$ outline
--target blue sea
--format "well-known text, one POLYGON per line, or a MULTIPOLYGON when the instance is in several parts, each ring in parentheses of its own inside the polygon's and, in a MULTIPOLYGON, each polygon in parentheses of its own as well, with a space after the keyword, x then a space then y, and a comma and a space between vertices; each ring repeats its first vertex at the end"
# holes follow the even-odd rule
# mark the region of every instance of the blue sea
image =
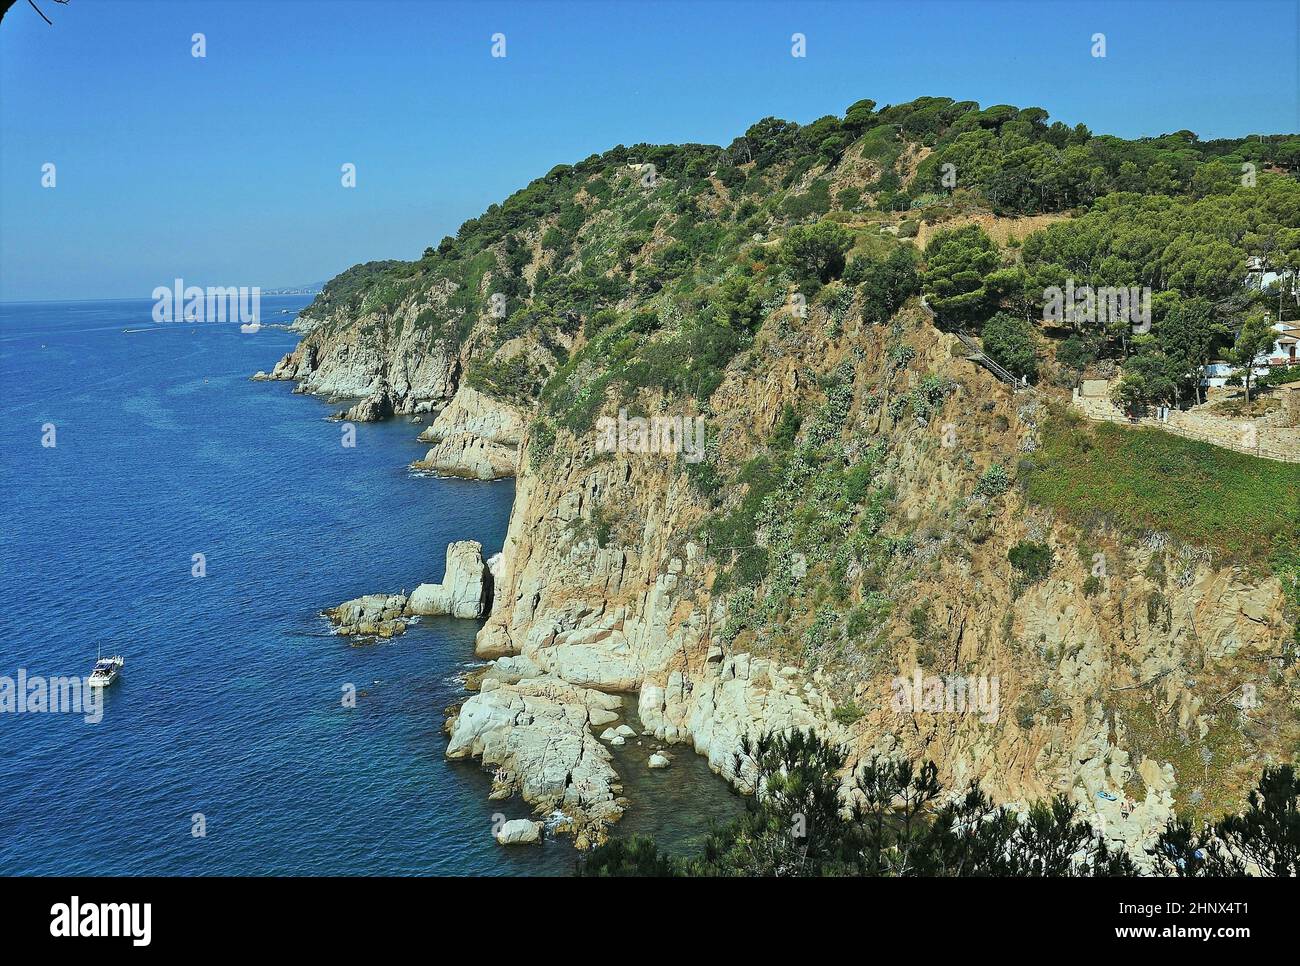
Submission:
MULTIPOLYGON (((405 466, 420 454, 419 425, 403 419, 356 427, 356 447, 345 448, 326 402, 292 393, 290 384, 250 382, 297 342, 281 328, 243 334, 237 324, 154 324, 149 300, 0 305, 0 677, 86 675, 100 652, 125 656, 123 675, 106 691, 103 720, 92 724, 75 714, 0 713, 0 874, 569 874, 576 854, 565 838, 534 847, 500 848, 491 837, 493 815, 528 816, 524 802, 488 802, 489 779, 477 763, 445 761, 444 709, 464 699, 460 676, 471 667, 477 622, 427 618, 393 641, 358 648, 331 633, 319 610, 364 593, 399 591, 442 576, 445 545, 456 539, 479 539, 490 553, 501 547, 513 498, 513 482, 483 483, 413 476, 405 466), (206 576, 193 577, 194 554, 204 554, 206 576), (341 700, 348 685, 358 690, 354 709, 341 700)), ((697 847, 710 820, 727 821, 740 803, 697 757, 682 749, 670 771, 648 773, 631 750, 618 757, 633 807, 618 834, 649 833, 677 852, 697 847)), ((262 319, 289 322, 309 297, 263 297, 262 319)))

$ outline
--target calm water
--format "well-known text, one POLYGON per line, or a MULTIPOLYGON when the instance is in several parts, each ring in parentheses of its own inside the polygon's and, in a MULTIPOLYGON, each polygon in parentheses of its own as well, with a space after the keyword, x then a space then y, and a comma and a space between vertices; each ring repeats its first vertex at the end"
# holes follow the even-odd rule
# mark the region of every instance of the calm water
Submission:
MULTIPOLYGON (((395 591, 441 577, 446 543, 477 538, 493 553, 504 539, 514 485, 411 477, 404 466, 422 451, 409 421, 357 426, 356 448, 344 448, 325 402, 291 394, 289 384, 248 382, 248 373, 270 367, 297 339, 282 329, 243 334, 235 324, 153 326, 148 301, 0 304, 0 600, 0 675, 85 675, 99 648, 128 658, 97 725, 70 714, 0 714, 0 873, 171 874, 566 874, 575 854, 564 840, 529 849, 502 849, 490 837, 492 813, 526 816, 522 802, 487 802, 488 778, 476 764, 444 761, 443 709, 463 698, 458 675, 471 665, 476 622, 427 618, 395 642, 356 648, 329 634, 319 609, 366 592, 395 591), (361 691, 356 709, 346 709, 339 698, 349 683, 361 691), (206 555, 207 576, 190 576, 195 553, 206 555), (40 445, 45 423, 56 426, 57 446, 40 445), (206 838, 191 835, 195 812, 206 819, 206 838)), ((696 757, 682 751, 669 772, 624 777, 637 805, 622 829, 651 833, 678 850, 697 843, 709 818, 734 815, 738 802, 696 757)), ((289 320, 307 297, 264 297, 263 318, 289 320)))

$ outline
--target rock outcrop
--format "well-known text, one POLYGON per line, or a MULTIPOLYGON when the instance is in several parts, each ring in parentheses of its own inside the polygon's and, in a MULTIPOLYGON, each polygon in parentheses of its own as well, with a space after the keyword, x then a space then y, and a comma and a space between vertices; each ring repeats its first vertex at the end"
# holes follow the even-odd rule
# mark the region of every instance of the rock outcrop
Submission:
MULTIPOLYGON (((1112 566, 1123 568, 1098 600, 1085 587, 1093 561, 1077 550, 1084 537, 1012 495, 994 506, 970 495, 977 469, 1033 446, 1040 413, 972 367, 934 424, 952 426, 968 448, 955 455, 927 439, 924 427, 881 437, 889 452, 881 482, 892 490, 897 531, 933 535, 934 549, 919 543, 905 596, 859 651, 802 660, 775 653, 751 632, 728 631, 729 611, 711 592, 717 566, 694 537, 705 510, 686 477, 664 461, 618 452, 595 460, 591 441, 573 440, 537 470, 521 468, 493 611, 476 640, 480 657, 521 659, 578 689, 636 699, 642 725, 660 741, 690 745, 716 771, 744 787, 745 762, 736 757, 743 736, 810 726, 849 747, 851 765, 876 752, 935 759, 947 788, 960 788, 976 777, 997 800, 1016 805, 1065 791, 1110 840, 1138 855, 1185 797, 1204 794, 1205 763, 1168 757, 1214 727, 1205 693, 1230 693, 1255 670, 1235 655, 1277 653, 1289 629, 1276 579, 1256 579, 1156 541, 1139 547, 1116 536, 1105 539, 1112 566), (993 715, 961 715, 896 709, 891 684, 920 668, 925 648, 943 655, 946 664, 1000 679, 1000 706, 993 715), (1057 548, 1051 578, 1022 590, 1007 562, 1010 547, 1028 538, 1057 548), (956 529, 949 514, 961 506, 990 520, 985 531, 956 529), (923 601, 931 618, 923 641, 909 624, 909 613, 923 601), (611 530, 603 540, 593 535, 597 518, 611 530)), ((802 349, 787 343, 768 369, 729 376, 714 399, 718 435, 744 453, 747 439, 765 435, 785 403, 801 399, 800 367, 825 369, 842 358, 816 342, 802 349)), ((943 369, 952 357, 954 338, 922 325, 911 336, 918 371, 943 369)), ((878 372, 886 348, 877 333, 861 333, 859 371, 878 372)), ((1215 767, 1234 773, 1238 788, 1249 786, 1258 768, 1227 759, 1215 767)), ((880 417, 862 402, 854 431, 871 434, 880 417)), ((785 569, 795 583, 808 577, 808 563, 792 558, 785 569)))
POLYGON ((492 600, 492 579, 490 571, 482 558, 482 545, 476 541, 459 541, 448 545, 446 553, 445 575, 441 583, 422 583, 412 592, 406 606, 407 613, 418 616, 450 616, 469 619, 485 617, 492 600))
POLYGON ((348 409, 334 414, 330 419, 352 422, 376 422, 391 417, 395 411, 394 399, 385 384, 370 396, 359 401, 348 409))
POLYGON ((523 678, 512 684, 500 683, 468 698, 448 723, 449 741, 445 754, 450 758, 476 757, 495 769, 494 797, 516 793, 542 813, 562 808, 587 841, 599 841, 605 827, 621 818, 625 802, 618 800, 613 787, 618 784, 609 753, 591 732, 593 713, 614 711, 622 705, 619 697, 576 686, 550 675, 523 678))
POLYGON ((456 433, 442 438, 437 444, 429 449, 423 458, 412 463, 411 469, 440 475, 464 477, 472 479, 491 480, 516 476, 518 450, 465 433, 456 433))
POLYGON ((464 434, 512 448, 518 447, 524 434, 525 418, 521 412, 513 407, 477 391, 466 385, 461 385, 448 405, 438 414, 433 423, 422 432, 419 439, 424 442, 437 443, 450 436, 464 434))
POLYGON ((324 612, 341 635, 384 638, 398 636, 406 631, 406 623, 402 616, 406 613, 407 598, 402 595, 371 594, 348 601, 324 612))
POLYGON ((343 603, 322 613, 336 626, 339 635, 386 638, 400 635, 405 632, 408 618, 422 616, 449 616, 468 619, 477 619, 486 616, 493 600, 493 583, 491 570, 482 557, 482 546, 476 541, 458 541, 447 546, 444 578, 440 583, 422 583, 410 594, 370 594, 343 603))
POLYGON ((320 396, 361 399, 361 414, 391 410, 391 414, 416 414, 433 412, 453 397, 463 366, 460 350, 441 340, 433 339, 416 321, 422 313, 442 311, 444 305, 413 301, 403 307, 401 322, 377 313, 355 316, 344 311, 318 322, 291 353, 286 354, 265 378, 297 382, 296 391, 320 396))
POLYGON ((412 463, 412 469, 447 475, 486 480, 516 476, 520 445, 524 429, 524 417, 517 409, 462 384, 451 401, 419 436, 420 441, 434 443, 423 459, 412 463))
POLYGON ((517 819, 504 822, 496 834, 496 840, 500 845, 536 844, 542 840, 543 823, 526 819, 517 819))
MULTIPOLYGON (((995 800, 1014 805, 1064 792, 1114 842, 1139 853, 1177 804, 1219 813, 1238 804, 1262 761, 1277 760, 1300 740, 1292 639, 1294 617, 1279 583, 1163 537, 1072 523, 1029 501, 1014 479, 1042 448, 1043 396, 1014 392, 968 361, 968 351, 911 302, 882 326, 864 323, 865 287, 833 283, 799 316, 762 288, 776 262, 749 259, 765 316, 732 357, 693 382, 711 389, 705 401, 639 377, 654 348, 693 353, 679 299, 662 297, 661 256, 691 247, 670 241, 683 211, 647 208, 660 222, 617 264, 587 258, 597 238, 630 241, 631 227, 598 195, 632 188, 622 161, 568 196, 567 215, 584 222, 568 257, 542 243, 554 222, 488 218, 450 248, 367 292, 342 284, 297 348, 261 377, 294 380, 298 391, 362 400, 349 415, 435 414, 417 470, 482 479, 516 476, 516 498, 503 551, 485 563, 475 542, 449 546, 445 578, 400 599, 376 594, 334 608, 340 628, 395 632, 406 615, 486 616, 475 653, 495 662, 448 723, 450 758, 478 757, 495 772, 493 796, 519 794, 540 811, 562 808, 587 843, 622 812, 610 749, 626 701, 655 740, 698 752, 724 777, 747 788, 741 740, 772 730, 812 727, 847 748, 850 768, 874 753, 934 759, 949 790, 978 779, 995 800), (621 400, 643 412, 707 418, 709 446, 702 466, 658 452, 598 449, 592 424, 621 400), (894 686, 916 674, 996 681, 996 702, 978 713, 898 705, 894 686), (496 269, 467 271, 494 260, 530 293, 504 315, 490 311, 496 269), (1034 581, 1012 568, 1010 551, 1030 542, 1051 560, 1034 581), (723 527, 767 474, 762 513, 723 527), (792 467, 828 459, 837 478, 795 474, 792 467), (1002 486, 981 485, 996 466, 1002 486)), ((858 147, 840 158, 831 189, 874 183, 882 172, 858 147)), ((691 199, 699 218, 738 201, 720 180, 691 199)), ((779 243, 780 225, 768 225, 759 244, 779 243)), ((588 175, 566 168, 548 185, 588 175)))

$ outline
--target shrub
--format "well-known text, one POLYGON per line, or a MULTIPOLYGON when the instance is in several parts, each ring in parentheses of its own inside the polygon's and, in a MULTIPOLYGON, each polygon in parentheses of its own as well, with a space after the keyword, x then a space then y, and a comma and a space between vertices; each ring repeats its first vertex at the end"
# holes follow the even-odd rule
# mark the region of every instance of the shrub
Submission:
POLYGON ((928 602, 914 607, 909 614, 909 622, 911 626, 912 636, 919 641, 924 641, 928 639, 930 632, 930 606, 928 602))
POLYGON ((993 464, 985 470, 977 484, 975 490, 975 494, 993 498, 1001 495, 1009 489, 1011 482, 1006 470, 1001 464, 993 464))
MULTIPOLYGON (((1063 793, 1049 802, 1033 802, 1023 820, 1012 811, 994 804, 975 782, 958 795, 944 796, 935 763, 873 756, 842 776, 848 752, 808 730, 743 738, 732 765, 750 793, 743 818, 712 832, 701 855, 683 860, 671 860, 646 839, 618 840, 597 848, 578 863, 580 875, 791 876, 918 876, 1009 877, 1135 875, 1137 869, 1124 853, 1114 853, 1063 793), (854 808, 844 808, 840 783, 847 781, 854 808)), ((1284 781, 1273 781, 1264 807, 1256 807, 1231 830, 1245 855, 1288 857, 1268 864, 1268 872, 1278 875, 1294 874, 1296 862, 1286 844, 1294 836, 1285 819, 1298 794, 1289 766, 1284 781)), ((856 710, 850 702, 834 712, 837 719, 856 710)), ((1192 849, 1178 848, 1178 855, 1195 855, 1192 849)))
POLYGON ((866 713, 851 699, 841 705, 836 706, 833 712, 833 716, 835 721, 843 726, 848 727, 861 718, 866 713))
POLYGON ((1080 372, 1098 358, 1098 347, 1092 342, 1079 336, 1074 335, 1062 342, 1056 351, 1056 359, 1059 364, 1080 372))
POLYGON ((721 490, 723 482, 716 465, 709 460, 702 460, 698 462, 684 462, 686 475, 696 491, 712 503, 721 490))
POLYGON ((898 246, 883 260, 865 256, 854 259, 845 272, 845 281, 860 288, 863 295, 863 320, 872 324, 880 324, 888 320, 904 302, 919 290, 919 276, 913 251, 909 246, 898 246))
POLYGON ((775 449, 784 450, 793 445, 799 431, 802 421, 792 404, 786 403, 783 408, 779 419, 773 431, 770 445, 775 449))
POLYGON ((550 456, 556 441, 556 433, 554 427, 544 420, 538 420, 533 425, 530 437, 529 450, 528 454, 531 468, 536 469, 550 456))
POLYGON ((1041 543, 1021 541, 1008 552, 1008 558, 1013 568, 1022 575, 1026 583, 1033 584, 1045 579, 1049 572, 1052 562, 1052 552, 1050 547, 1041 543))
POLYGON ((1003 312, 998 312, 985 324, 982 332, 984 353, 1015 376, 1035 377, 1037 373, 1036 336, 1034 327, 1026 321, 1003 312))
POLYGON ((842 227, 829 221, 822 221, 810 226, 795 226, 788 231, 781 244, 781 258, 784 264, 788 265, 800 281, 822 284, 840 276, 845 266, 845 255, 853 243, 853 236, 842 227))

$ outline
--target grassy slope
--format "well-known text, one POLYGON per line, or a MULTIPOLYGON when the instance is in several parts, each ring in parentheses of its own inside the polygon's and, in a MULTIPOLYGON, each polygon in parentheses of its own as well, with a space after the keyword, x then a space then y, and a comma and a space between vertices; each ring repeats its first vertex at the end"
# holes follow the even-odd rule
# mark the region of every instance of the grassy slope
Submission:
POLYGON ((1150 429, 1130 429, 1110 424, 1088 426, 1076 418, 1057 415, 1048 426, 1028 482, 1028 499, 1051 507, 1077 521, 1097 512, 1122 529, 1160 531, 1240 562, 1263 568, 1279 540, 1292 556, 1300 552, 1300 466, 1257 458, 1150 429))

